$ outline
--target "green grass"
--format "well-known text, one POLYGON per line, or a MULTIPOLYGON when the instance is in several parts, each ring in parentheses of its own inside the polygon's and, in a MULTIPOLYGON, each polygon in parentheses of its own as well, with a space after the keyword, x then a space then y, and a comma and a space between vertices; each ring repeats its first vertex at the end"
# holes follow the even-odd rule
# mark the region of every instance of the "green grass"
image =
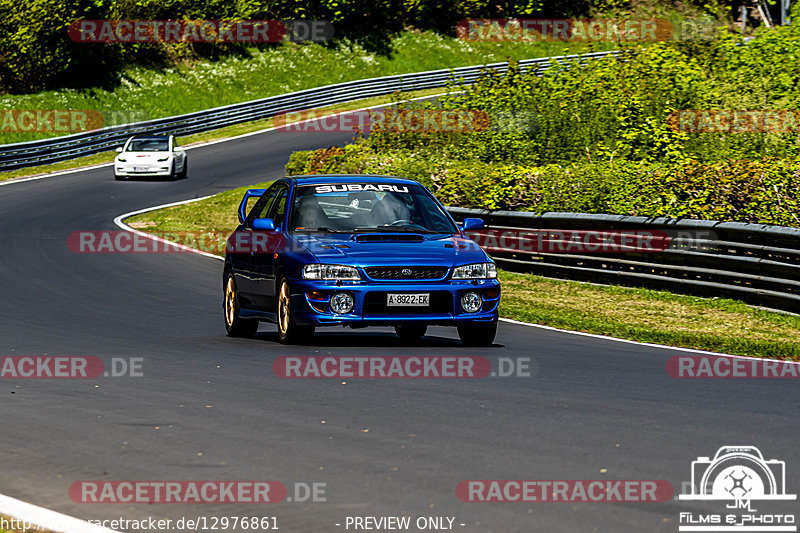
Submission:
MULTIPOLYGON (((46 165, 27 167, 10 171, 0 172, 0 181, 52 173, 72 169, 113 162, 116 152, 109 151, 83 157, 46 165)), ((179 137, 179 142, 185 147, 197 143, 201 143, 233 137, 270 128, 273 124, 272 118, 244 123, 186 136, 179 137)), ((354 101, 321 108, 319 115, 324 115, 326 110, 332 112, 338 112, 374 106, 388 103, 392 101, 392 96, 388 95, 354 101)), ((428 89, 405 93, 404 98, 413 98, 443 93, 443 89, 428 89)))
POLYGON ((632 340, 759 357, 800 360, 800 317, 756 309, 736 300, 703 298, 647 289, 597 285, 550 279, 532 275, 503 272, 503 299, 501 313, 509 318, 566 329, 612 336, 632 340))
MULTIPOLYGON (((7 109, 97 110, 103 112, 130 113, 140 120, 146 118, 153 119, 206 109, 329 84, 380 76, 505 61, 589 51, 587 44, 548 42, 467 42, 433 33, 413 31, 401 34, 392 41, 392 53, 388 56, 372 53, 353 43, 342 42, 332 47, 316 44, 285 43, 265 50, 248 49, 249 57, 226 57, 218 61, 204 61, 158 70, 132 67, 123 72, 119 85, 112 90, 97 88, 83 90, 67 89, 49 91, 28 95, 0 95, 0 108, 7 109)), ((53 134, 18 132, 0 132, 0 144, 18 142, 46 137, 53 134)), ((608 48, 613 44, 606 43, 598 46, 608 48)))
MULTIPOLYGON (((793 316, 756 309, 734 300, 702 298, 646 289, 601 286, 583 283, 550 279, 532 275, 500 271, 503 290, 501 316, 527 322, 639 341, 743 355, 793 360, 800 360, 800 317, 793 316)), ((229 233, 237 226, 236 208, 246 188, 263 188, 267 182, 220 193, 206 200, 133 216, 125 222, 149 232, 206 231, 229 233)))

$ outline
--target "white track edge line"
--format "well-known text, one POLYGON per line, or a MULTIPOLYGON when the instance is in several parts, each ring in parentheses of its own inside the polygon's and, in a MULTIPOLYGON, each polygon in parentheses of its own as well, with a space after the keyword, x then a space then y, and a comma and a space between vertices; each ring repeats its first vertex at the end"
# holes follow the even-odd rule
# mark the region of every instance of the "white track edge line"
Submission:
POLYGON ((224 258, 207 252, 173 242, 168 240, 136 229, 125 223, 124 220, 132 216, 152 211, 191 203, 203 200, 209 198, 213 195, 203 197, 180 201, 138 210, 120 215, 113 220, 114 224, 122 229, 155 241, 163 243, 187 252, 224 261, 224 258))
MULTIPOLYGON (((302 123, 320 120, 324 118, 334 117, 346 114, 392 105, 393 103, 389 102, 384 104, 378 104, 371 106, 355 109, 308 119, 285 125, 272 127, 229 137, 207 141, 199 141, 183 148, 187 151, 224 142, 232 141, 277 130, 302 123)), ((5 180, 0 180, 0 186, 10 185, 20 183, 87 171, 113 166, 113 162, 85 166, 33 176, 16 178, 12 178, 5 180)), ((443 94, 458 94, 465 91, 456 91, 452 93, 441 93, 404 100, 398 103, 409 102, 431 98, 443 94)), ((323 110, 331 106, 327 106, 320 108, 309 108, 308 111, 315 110, 323 110)), ((342 102, 343 106, 349 102, 342 102)))
POLYGON ((498 320, 514 324, 523 325, 553 331, 618 342, 658 348, 662 348, 677 351, 706 355, 726 357, 740 359, 775 362, 784 363, 800 364, 799 362, 751 356, 736 355, 710 351, 673 346, 644 342, 585 332, 568 330, 545 325, 529 323, 502 317, 498 320))
MULTIPOLYGON (((637 345, 705 355, 726 357, 740 359, 786 363, 800 364, 795 362, 775 359, 736 355, 688 348, 636 341, 603 335, 584 332, 567 330, 538 324, 529 323, 507 318, 498 318, 503 322, 548 330, 563 333, 637 345)), ((200 198, 192 199, 148 208, 121 215, 114 219, 114 223, 121 228, 147 237, 162 242, 185 249, 187 251, 215 259, 225 261, 222 257, 171 242, 132 228, 122 221, 131 216, 164 208, 191 203, 212 197, 207 196, 200 198)))
POLYGON ((18 500, 4 495, 0 495, 0 513, 15 519, 33 524, 51 533, 117 533, 116 531, 99 525, 90 523, 84 520, 18 500))

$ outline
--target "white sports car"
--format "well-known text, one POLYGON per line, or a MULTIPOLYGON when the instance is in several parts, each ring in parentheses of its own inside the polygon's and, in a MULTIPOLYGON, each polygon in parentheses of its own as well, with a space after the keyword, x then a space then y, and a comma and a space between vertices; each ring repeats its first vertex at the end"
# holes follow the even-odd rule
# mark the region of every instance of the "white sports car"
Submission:
POLYGON ((172 179, 181 179, 187 177, 188 165, 188 159, 184 150, 178 146, 176 139, 173 135, 167 136, 154 135, 150 136, 130 137, 123 147, 117 148, 118 154, 114 162, 114 175, 116 180, 122 180, 132 177, 140 176, 145 177, 168 177, 172 179))

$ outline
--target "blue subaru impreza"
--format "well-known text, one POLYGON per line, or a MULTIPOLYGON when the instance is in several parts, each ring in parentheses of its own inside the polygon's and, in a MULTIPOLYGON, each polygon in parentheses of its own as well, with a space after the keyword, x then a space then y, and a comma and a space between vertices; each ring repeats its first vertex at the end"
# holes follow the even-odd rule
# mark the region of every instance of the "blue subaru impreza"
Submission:
POLYGON ((483 220, 467 218, 460 229, 430 191, 413 180, 371 175, 316 175, 280 178, 267 189, 248 189, 239 207, 240 224, 228 240, 223 276, 225 325, 229 336, 254 337, 260 321, 276 322, 281 343, 295 343, 310 339, 316 327, 339 325, 355 328, 370 326, 393 326, 402 340, 411 342, 425 335, 428 325, 456 326, 463 344, 475 346, 491 345, 496 334, 500 289, 495 264, 478 245, 466 237, 463 231, 483 228, 483 220))

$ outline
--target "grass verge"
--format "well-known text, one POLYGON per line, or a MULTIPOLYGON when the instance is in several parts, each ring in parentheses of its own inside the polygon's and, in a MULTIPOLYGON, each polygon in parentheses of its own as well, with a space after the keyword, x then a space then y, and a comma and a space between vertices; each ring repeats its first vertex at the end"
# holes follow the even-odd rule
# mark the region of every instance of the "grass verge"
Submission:
MULTIPOLYGON (((539 276, 500 271, 503 290, 501 316, 517 320, 571 330, 612 336, 631 340, 750 356, 800 361, 800 317, 756 309, 735 300, 702 298, 646 289, 603 286, 544 278, 539 276)), ((230 233, 237 225, 236 209, 245 189, 265 187, 264 183, 221 193, 205 200, 130 217, 126 222, 132 226, 153 233, 186 231, 193 232, 212 231, 230 233)))
MULTIPOLYGON (((0 181, 50 174, 68 170, 113 162, 116 152, 109 151, 51 164, 28 167, 4 172, 0 172, 0 181)), ((259 131, 273 127, 273 119, 247 122, 205 132, 179 137, 180 144, 185 147, 233 137, 259 131)), ((328 114, 386 104, 392 101, 392 95, 385 95, 319 108, 319 115, 323 116, 328 114)), ((443 90, 439 88, 408 92, 403 95, 408 99, 442 94, 443 90)))

